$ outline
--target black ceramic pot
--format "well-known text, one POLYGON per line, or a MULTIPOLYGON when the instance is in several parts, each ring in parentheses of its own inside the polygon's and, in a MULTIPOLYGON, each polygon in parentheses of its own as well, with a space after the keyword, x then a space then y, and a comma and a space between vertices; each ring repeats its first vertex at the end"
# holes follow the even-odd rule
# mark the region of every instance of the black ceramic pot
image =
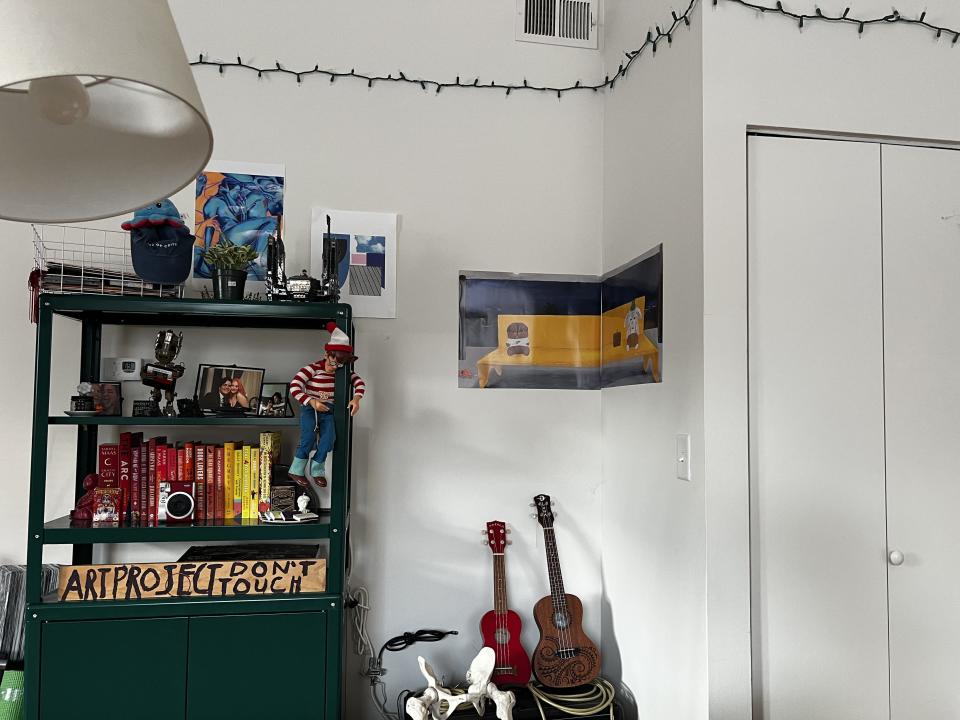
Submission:
POLYGON ((244 296, 245 282, 247 275, 247 270, 222 269, 214 267, 212 271, 213 295, 215 299, 234 300, 242 300, 244 296))

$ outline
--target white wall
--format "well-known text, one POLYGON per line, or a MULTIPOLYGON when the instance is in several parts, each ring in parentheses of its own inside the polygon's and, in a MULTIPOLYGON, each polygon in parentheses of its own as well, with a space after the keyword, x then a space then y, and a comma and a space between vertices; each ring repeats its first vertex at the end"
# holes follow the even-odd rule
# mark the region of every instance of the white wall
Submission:
MULTIPOLYGON (((746 128, 752 125, 949 140, 960 140, 955 49, 946 38, 940 42, 914 27, 869 27, 858 40, 856 27, 809 23, 800 33, 795 23, 721 2, 703 6, 704 163, 704 345, 705 461, 710 717, 719 720, 750 717, 749 533, 746 318, 746 128)), ((909 1, 896 4, 903 16, 915 16, 925 9, 930 20, 960 27, 960 11, 954 3, 909 1)), ((817 5, 825 12, 841 12, 850 2, 795 0, 789 5, 812 13, 817 5)), ((882 15, 890 12, 890 2, 866 0, 852 5, 856 14, 882 15)))
MULTIPOLYGON (((631 717, 678 720, 706 717, 705 583, 704 578, 704 492, 702 438, 702 306, 701 19, 697 9, 689 29, 681 25, 670 48, 664 41, 656 53, 637 62, 605 100, 604 117, 603 265, 607 272, 663 242, 663 383, 602 390, 604 622, 603 639, 605 674, 623 687, 625 700, 635 697, 631 717), (692 440, 692 482, 676 479, 675 454, 677 433, 689 433, 692 440)), ((611 0, 606 3, 605 61, 611 74, 654 23, 669 23, 672 3, 611 0)))
MULTIPOLYGON (((310 80, 298 87, 295 81, 205 69, 195 73, 216 137, 215 158, 287 164, 286 239, 291 269, 306 265, 311 204, 350 209, 394 211, 401 214, 397 320, 358 320, 358 369, 368 381, 369 396, 357 421, 354 470, 354 583, 368 585, 373 601, 369 632, 377 645, 403 631, 424 627, 459 628, 460 637, 386 656, 390 700, 403 688, 421 685, 415 656, 422 652, 453 682, 479 646, 478 617, 491 606, 490 551, 479 543, 486 520, 504 519, 515 527, 508 565, 512 605, 528 619, 524 639, 531 650, 537 634, 528 610, 548 589, 542 544, 526 503, 540 490, 552 494, 559 504, 558 538, 568 584, 585 600, 588 633, 600 641, 600 393, 558 391, 470 391, 457 389, 457 272, 462 269, 598 275, 601 182, 600 99, 592 93, 569 97, 448 91, 438 95, 410 87, 310 80)), ((513 2, 479 3, 463 0, 429 0, 415 5, 367 0, 333 3, 174 0, 171 5, 188 53, 312 67, 316 63, 383 72, 557 82, 600 75, 598 53, 513 42, 513 2)), ((11 401, 0 406, 0 423, 10 469, 0 515, 0 560, 24 560, 33 328, 26 323, 25 279, 33 264, 24 226, 6 225, 8 282, 3 285, 1 331, 7 350, 0 358, 11 401)), ((227 356, 260 361, 281 376, 321 352, 316 338, 291 339, 291 349, 269 350, 258 337, 221 334, 203 340, 192 333, 187 348, 191 362, 227 356)), ((70 434, 58 430, 52 496, 49 516, 65 512, 72 480, 70 434)), ((374 717, 364 682, 350 672, 348 718, 374 717)), ((146 353, 152 344, 147 331, 115 339, 118 348, 146 353)), ((64 365, 63 406, 77 373, 71 360, 64 365)), ((182 210, 189 210, 191 189, 175 198, 182 210)))

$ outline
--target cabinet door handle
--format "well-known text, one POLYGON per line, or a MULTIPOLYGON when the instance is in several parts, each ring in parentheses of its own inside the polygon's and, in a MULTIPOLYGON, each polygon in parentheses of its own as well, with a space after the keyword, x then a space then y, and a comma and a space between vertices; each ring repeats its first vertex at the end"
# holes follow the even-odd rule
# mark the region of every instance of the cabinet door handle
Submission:
POLYGON ((898 550, 891 550, 888 555, 888 560, 891 565, 895 566, 899 566, 903 564, 905 558, 902 552, 898 550))

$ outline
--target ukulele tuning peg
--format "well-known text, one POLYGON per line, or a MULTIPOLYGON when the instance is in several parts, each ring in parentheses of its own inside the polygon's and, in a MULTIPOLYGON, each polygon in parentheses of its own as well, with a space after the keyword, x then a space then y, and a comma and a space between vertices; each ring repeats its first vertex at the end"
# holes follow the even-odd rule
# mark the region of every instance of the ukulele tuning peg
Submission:
POLYGON ((485 545, 489 545, 489 542, 486 540, 481 540, 481 544, 487 546, 485 545))
POLYGON ((530 507, 535 507, 535 503, 532 502, 527 505, 530 507))
POLYGON ((528 516, 531 518, 536 519, 537 515, 536 513, 532 513, 528 516))
POLYGON ((506 545, 512 545, 512 540, 507 540, 506 543, 506 545))
POLYGON ((553 500, 550 501, 550 506, 553 507, 557 506, 556 505, 556 502, 553 500))
POLYGON ((506 530, 507 535, 512 534, 512 529, 508 528, 506 530))

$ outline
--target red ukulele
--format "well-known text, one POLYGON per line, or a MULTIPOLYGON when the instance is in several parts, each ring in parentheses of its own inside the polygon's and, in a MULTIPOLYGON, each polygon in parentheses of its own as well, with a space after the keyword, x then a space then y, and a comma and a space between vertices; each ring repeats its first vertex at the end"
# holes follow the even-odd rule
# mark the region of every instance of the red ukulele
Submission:
POLYGON ((505 570, 505 547, 507 543, 505 523, 501 521, 492 521, 487 523, 487 541, 493 554, 494 586, 494 610, 486 612, 481 619, 480 626, 484 646, 495 650, 496 663, 491 680, 499 686, 506 685, 525 685, 530 679, 531 671, 529 658, 520 641, 522 623, 519 616, 513 611, 508 609, 505 570))

